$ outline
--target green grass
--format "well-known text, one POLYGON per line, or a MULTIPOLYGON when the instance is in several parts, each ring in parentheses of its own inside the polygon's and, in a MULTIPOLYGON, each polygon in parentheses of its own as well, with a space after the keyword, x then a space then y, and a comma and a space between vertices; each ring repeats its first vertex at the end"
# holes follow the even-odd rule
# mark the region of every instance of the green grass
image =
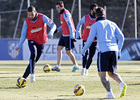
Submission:
MULTIPOLYGON (((22 76, 25 70, 28 63, 28 61, 0 61, 0 100, 67 100, 102 100, 107 94, 106 90, 104 88, 101 83, 98 75, 96 66, 96 62, 93 62, 89 70, 89 75, 87 76, 81 76, 81 68, 75 73, 71 73, 72 68, 73 66, 71 62, 69 61, 63 61, 62 63, 62 67, 61 72, 56 72, 44 73, 42 69, 45 64, 49 64, 53 67, 55 66, 56 62, 57 61, 39 61, 36 65, 35 74, 36 78, 36 82, 32 83, 30 81, 30 76, 28 77, 27 82, 27 86, 24 88, 18 88, 16 85, 16 81, 18 77, 22 76), (77 84, 81 84, 85 87, 86 91, 84 95, 80 96, 75 96, 73 92, 74 86, 77 84)), ((126 62, 121 61, 119 62, 118 63, 118 69, 117 73, 121 75, 123 80, 127 83, 128 87, 126 96, 122 98, 119 97, 120 88, 118 83, 116 83, 113 79, 109 78, 112 90, 113 90, 115 96, 115 100, 139 100, 140 96, 140 61, 136 61, 126 62)), ((81 66, 81 61, 78 61, 79 65, 81 66)))

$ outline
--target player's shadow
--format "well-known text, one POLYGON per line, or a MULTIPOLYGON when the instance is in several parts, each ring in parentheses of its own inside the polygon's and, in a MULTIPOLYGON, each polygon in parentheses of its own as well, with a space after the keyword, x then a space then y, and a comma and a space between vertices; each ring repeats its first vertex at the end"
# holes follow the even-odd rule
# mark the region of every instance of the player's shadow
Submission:
MULTIPOLYGON (((52 99, 53 100, 71 100, 69 99, 52 99)), ((50 100, 51 100, 51 99, 50 99, 50 100)))
POLYGON ((133 84, 126 84, 129 85, 140 85, 140 83, 135 83, 133 84))
POLYGON ((76 95, 58 95, 61 97, 67 97, 74 96, 76 95))
POLYGON ((71 100, 69 99, 52 99, 55 100, 71 100))
MULTIPOLYGON (((74 96, 76 95, 59 95, 59 97, 63 97, 64 98, 65 97, 69 97, 74 96)), ((72 100, 70 99, 52 99, 55 100, 72 100)))
POLYGON ((0 89, 20 89, 17 87, 0 87, 0 89))
POLYGON ((0 77, 1 79, 4 78, 2 79, 6 78, 4 79, 9 78, 18 78, 16 77, 0 77))
MULTIPOLYGON (((102 98, 74 98, 72 99, 52 99, 55 100, 106 100, 102 98)), ((108 99, 107 98, 107 100, 108 100, 108 99)))
MULTIPOLYGON (((105 100, 102 98, 74 98, 72 99, 53 99, 56 100, 105 100)), ((59 96, 64 98, 65 97, 75 97, 75 95, 59 95, 59 96)))

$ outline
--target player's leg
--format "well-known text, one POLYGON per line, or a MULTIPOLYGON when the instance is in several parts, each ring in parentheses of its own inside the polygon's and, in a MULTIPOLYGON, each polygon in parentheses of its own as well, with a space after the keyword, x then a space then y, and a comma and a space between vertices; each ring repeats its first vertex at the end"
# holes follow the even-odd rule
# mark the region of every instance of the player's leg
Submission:
MULTIPOLYGON (((88 51, 87 49, 84 56, 82 56, 82 67, 83 67, 81 71, 81 75, 85 75, 86 65, 87 61, 88 51)), ((87 41, 83 40, 83 48, 84 46, 86 42, 87 41)))
POLYGON ((85 75, 88 75, 88 70, 92 62, 92 59, 94 55, 96 50, 96 46, 97 42, 93 42, 89 49, 89 54, 88 59, 86 65, 85 75))
POLYGON ((121 76, 120 75, 116 73, 108 72, 108 75, 112 78, 118 83, 119 83, 123 82, 121 76))
POLYGON ((113 53, 112 51, 112 56, 109 63, 109 68, 108 75, 115 80, 115 81, 119 83, 123 81, 122 80, 120 76, 121 75, 119 75, 116 73, 117 69, 117 61, 118 59, 116 53, 115 55, 115 50, 113 53))
POLYGON ((76 65, 77 64, 75 58, 75 57, 71 51, 72 50, 66 50, 66 53, 69 57, 74 65, 76 65))
MULTIPOLYGON (((35 61, 36 63, 35 58, 36 55, 35 50, 35 41, 31 40, 28 40, 28 44, 31 55, 30 54, 29 64, 25 71, 24 76, 23 74, 23 78, 27 79, 26 78, 29 76, 30 72, 32 76, 30 77, 34 77, 34 73, 35 61)), ((35 80, 35 79, 34 78, 34 80, 35 80)))
POLYGON ((120 75, 116 73, 108 72, 108 75, 112 78, 118 83, 119 83, 120 87, 120 97, 122 97, 126 94, 127 84, 123 82, 123 81, 120 75))
POLYGON ((61 61, 62 57, 62 50, 64 47, 65 46, 64 41, 64 37, 62 35, 58 43, 57 50, 57 65, 51 69, 53 70, 51 71, 55 71, 60 72, 61 61))
POLYGON ((33 63, 34 63, 33 67, 32 65, 29 66, 32 66, 31 72, 34 72, 30 74, 32 75, 31 76, 30 81, 33 82, 35 81, 35 73, 34 75, 35 71, 35 64, 39 59, 43 51, 44 47, 43 43, 42 45, 40 45, 36 43, 35 42, 36 49, 37 51, 35 52, 37 52, 36 57, 35 56, 33 63))
POLYGON ((89 49, 88 51, 87 49, 84 56, 82 56, 82 67, 83 67, 81 71, 81 75, 85 75, 86 66, 88 53, 89 49))
POLYGON ((107 77, 106 76, 106 72, 98 72, 101 82, 108 93, 108 95, 104 98, 108 99, 115 98, 110 86, 110 83, 107 77))
POLYGON ((88 50, 86 50, 85 54, 82 58, 82 67, 85 68, 86 68, 87 57, 88 55, 88 50))
POLYGON ((30 65, 29 63, 23 75, 23 78, 27 79, 28 75, 29 77, 30 71, 30 65))
POLYGON ((62 55, 62 48, 63 50, 64 46, 57 46, 57 65, 60 66, 61 65, 62 55))
POLYGON ((98 73, 101 80, 101 82, 107 91, 108 93, 108 95, 104 98, 108 99, 115 98, 110 86, 110 83, 107 77, 106 76, 106 72, 108 71, 108 67, 109 59, 108 61, 109 56, 108 58, 109 54, 110 53, 105 53, 107 52, 103 53, 99 52, 98 55, 97 61, 98 73))
POLYGON ((75 57, 71 51, 72 48, 73 50, 74 46, 74 40, 73 42, 69 36, 68 37, 64 37, 65 42, 64 40, 66 53, 68 55, 74 65, 73 70, 70 72, 74 72, 79 69, 79 67, 76 61, 75 57))
POLYGON ((53 70, 51 71, 55 71, 60 72, 60 69, 62 57, 62 50, 64 46, 57 46, 57 65, 51 69, 53 70))
POLYGON ((126 93, 127 86, 126 83, 124 83, 120 75, 116 73, 117 67, 117 61, 118 59, 117 52, 113 51, 112 54, 112 58, 110 64, 110 68, 108 69, 110 69, 108 73, 108 75, 112 78, 118 83, 120 84, 120 97, 123 97, 126 93))
POLYGON ((44 44, 41 45, 37 44, 36 43, 37 47, 36 45, 37 49, 36 63, 38 61, 40 57, 43 52, 44 46, 44 44))
POLYGON ((72 50, 66 50, 66 53, 69 57, 74 65, 72 72, 74 72, 79 69, 79 67, 76 61, 75 57, 71 51, 72 50))

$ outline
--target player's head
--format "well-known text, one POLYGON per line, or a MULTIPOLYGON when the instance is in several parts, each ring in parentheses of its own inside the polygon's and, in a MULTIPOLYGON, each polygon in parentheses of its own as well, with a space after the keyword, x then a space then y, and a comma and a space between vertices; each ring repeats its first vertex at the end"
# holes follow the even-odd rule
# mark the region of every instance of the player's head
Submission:
POLYGON ((98 7, 98 5, 94 3, 93 2, 90 6, 90 12, 94 17, 95 15, 96 10, 98 7))
POLYGON ((35 7, 34 6, 30 6, 29 8, 28 6, 28 17, 31 19, 29 20, 33 20, 35 17, 37 12, 35 7))
POLYGON ((105 10, 101 7, 99 7, 97 8, 95 13, 96 17, 105 17, 105 10))
POLYGON ((59 1, 56 5, 56 9, 58 12, 59 14, 64 7, 64 5, 63 1, 59 1))

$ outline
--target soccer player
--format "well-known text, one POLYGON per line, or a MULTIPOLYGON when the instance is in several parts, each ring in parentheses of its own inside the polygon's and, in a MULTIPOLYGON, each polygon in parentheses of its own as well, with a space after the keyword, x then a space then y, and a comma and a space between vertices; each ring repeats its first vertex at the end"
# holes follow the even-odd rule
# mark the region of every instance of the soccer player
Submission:
POLYGON ((74 65, 72 72, 74 72, 79 69, 79 67, 75 59, 75 57, 71 51, 72 48, 73 50, 74 46, 75 36, 75 32, 76 32, 73 20, 71 15, 68 10, 64 8, 64 4, 63 1, 59 1, 56 5, 56 9, 60 15, 61 26, 58 28, 57 28, 56 32, 58 32, 62 30, 63 31, 57 47, 57 65, 51 69, 53 70, 51 71, 55 71, 60 72, 61 61, 62 55, 62 50, 65 46, 66 53, 69 57, 74 65))
POLYGON ((53 36, 54 31, 56 30, 56 26, 52 21, 51 19, 50 19, 46 16, 40 13, 37 13, 37 12, 34 6, 30 6, 28 9, 28 16, 25 20, 23 25, 22 32, 19 44, 16 48, 16 50, 20 50, 19 49, 23 44, 26 38, 28 39, 28 44, 31 55, 30 54, 29 64, 26 69, 25 74, 24 72, 23 79, 24 77, 26 79, 29 75, 30 73, 31 75, 30 81, 33 82, 35 81, 35 74, 34 76, 35 70, 35 64, 39 59, 43 51, 44 45, 47 42, 48 38, 52 38, 53 36), (47 25, 51 27, 51 29, 48 34, 48 36, 46 31, 47 25))
MULTIPOLYGON (((76 29, 76 38, 78 39, 82 38, 83 39, 83 48, 85 44, 89 35, 91 25, 95 23, 96 21, 95 12, 98 6, 97 4, 91 4, 90 7, 90 14, 85 15, 79 22, 76 29), (82 24, 84 24, 84 29, 82 35, 82 37, 80 36, 80 32, 82 24)), ((86 49, 86 52, 84 56, 82 58, 82 65, 83 69, 81 71, 81 75, 88 75, 88 70, 92 62, 92 59, 95 53, 97 41, 96 42, 96 38, 95 37, 91 45, 87 51, 86 49)))
POLYGON ((96 9, 96 13, 95 14, 97 17, 96 23, 95 23, 91 26, 91 30, 89 36, 85 45, 81 52, 83 56, 88 47, 89 48, 92 43, 95 36, 97 36, 97 43, 99 47, 98 49, 99 49, 97 61, 98 73, 102 83, 106 90, 107 90, 108 94, 105 98, 108 99, 115 98, 115 97, 112 90, 111 89, 109 81, 107 77, 106 78, 106 73, 118 83, 119 83, 120 87, 120 97, 123 97, 125 95, 127 86, 126 83, 124 83, 120 75, 116 73, 117 67, 117 61, 120 56, 121 52, 121 49, 123 45, 124 39, 124 37, 121 31, 117 25, 113 22, 109 20, 105 19, 105 10, 101 7, 100 7, 96 9), (118 38, 118 43, 117 41, 118 38))

